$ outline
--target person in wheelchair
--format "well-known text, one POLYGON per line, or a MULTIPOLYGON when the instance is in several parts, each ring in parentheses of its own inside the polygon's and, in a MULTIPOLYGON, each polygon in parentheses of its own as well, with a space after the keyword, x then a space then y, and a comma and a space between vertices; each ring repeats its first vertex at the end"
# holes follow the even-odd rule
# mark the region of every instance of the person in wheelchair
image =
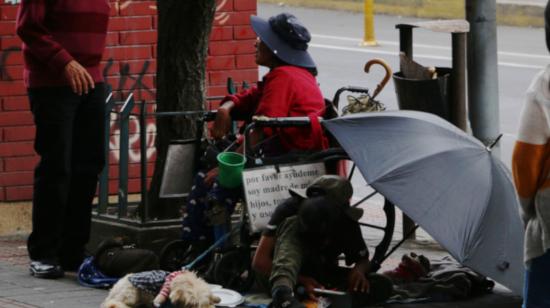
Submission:
POLYGON ((316 180, 304 191, 292 191, 292 197, 278 207, 273 214, 266 230, 263 234, 255 254, 252 266, 261 275, 270 277, 272 301, 271 307, 305 307, 295 298, 293 290, 298 289, 312 300, 316 300, 315 288, 335 288, 350 291, 353 307, 360 307, 387 299, 391 295, 392 285, 390 280, 380 275, 368 274, 370 267, 368 250, 363 239, 358 221, 362 215, 362 209, 350 207, 349 202, 353 192, 350 182, 344 178, 333 175, 325 175, 316 180), (350 268, 338 267, 338 256, 344 253, 346 265, 354 265, 350 268))
MULTIPOLYGON (((307 49, 311 36, 309 32, 296 17, 288 13, 282 13, 272 17, 267 21, 256 16, 251 16, 251 24, 258 37, 256 44, 256 64, 270 68, 259 85, 235 95, 230 95, 224 98, 217 112, 211 133, 214 139, 222 138, 229 132, 232 122, 241 120, 248 121, 254 116, 279 117, 301 117, 308 116, 315 120, 324 114, 325 102, 315 77, 317 71, 316 66, 307 49)), ((221 234, 227 231, 227 220, 242 192, 242 187, 230 189, 220 186, 216 180, 218 168, 198 173, 196 177, 184 211, 182 240, 187 241, 200 250, 208 246, 221 234)), ((252 145, 261 144, 262 153, 267 156, 271 155, 276 156, 296 150, 311 151, 322 149, 326 142, 319 124, 310 127, 302 127, 274 129, 259 129, 250 133, 250 141, 252 145)), ((243 153, 242 145, 235 151, 243 153)))

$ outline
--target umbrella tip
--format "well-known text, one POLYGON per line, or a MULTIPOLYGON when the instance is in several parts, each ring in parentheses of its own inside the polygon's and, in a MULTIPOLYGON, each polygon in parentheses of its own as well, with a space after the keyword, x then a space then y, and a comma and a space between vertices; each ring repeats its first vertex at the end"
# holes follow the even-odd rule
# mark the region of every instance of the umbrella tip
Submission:
POLYGON ((490 152, 491 152, 493 148, 500 140, 503 135, 504 134, 500 134, 491 144, 486 147, 486 150, 490 152))

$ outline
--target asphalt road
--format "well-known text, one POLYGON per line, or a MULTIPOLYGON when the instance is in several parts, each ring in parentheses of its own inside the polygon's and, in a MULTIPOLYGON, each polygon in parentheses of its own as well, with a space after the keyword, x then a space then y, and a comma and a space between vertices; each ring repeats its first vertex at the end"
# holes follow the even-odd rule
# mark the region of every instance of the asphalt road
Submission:
MULTIPOLYGON (((394 70, 398 70, 398 31, 394 26, 399 23, 419 21, 415 19, 380 15, 375 16, 375 32, 379 47, 363 47, 359 46, 363 36, 363 14, 260 4, 257 13, 264 18, 285 11, 293 13, 308 27, 313 36, 310 46, 310 51, 318 65, 319 73, 318 80, 325 97, 331 97, 339 87, 349 85, 363 86, 373 90, 384 75, 382 68, 375 66, 369 74, 363 73, 363 66, 370 59, 381 58, 387 61, 394 70)), ((518 124, 519 113, 524 100, 524 94, 534 75, 550 62, 550 57, 544 42, 544 30, 540 28, 503 27, 498 28, 499 93, 500 111, 500 130, 504 135, 501 145, 501 159, 509 166, 512 149, 518 124)), ((451 66, 451 35, 421 30, 414 30, 414 54, 415 60, 426 66, 451 66)), ((389 109, 397 109, 397 105, 393 82, 389 82, 378 98, 389 109)), ((262 69, 261 74, 266 72, 262 69)))

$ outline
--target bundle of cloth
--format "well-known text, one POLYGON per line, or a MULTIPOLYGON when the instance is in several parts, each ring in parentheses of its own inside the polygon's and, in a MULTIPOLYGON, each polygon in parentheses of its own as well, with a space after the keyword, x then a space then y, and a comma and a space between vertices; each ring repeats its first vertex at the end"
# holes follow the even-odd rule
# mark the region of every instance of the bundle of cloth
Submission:
POLYGON ((387 302, 403 303, 420 302, 451 301, 472 298, 484 294, 490 293, 495 285, 494 282, 464 266, 460 265, 450 257, 445 257, 440 260, 432 261, 428 260, 425 256, 412 253, 404 254, 399 265, 395 269, 382 273, 391 279, 394 285, 393 291, 393 295, 387 302))

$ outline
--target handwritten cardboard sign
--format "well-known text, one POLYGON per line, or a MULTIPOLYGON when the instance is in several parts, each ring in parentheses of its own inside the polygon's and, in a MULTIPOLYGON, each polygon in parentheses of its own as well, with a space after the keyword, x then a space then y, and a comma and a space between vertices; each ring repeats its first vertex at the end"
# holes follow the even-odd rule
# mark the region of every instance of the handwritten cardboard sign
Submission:
POLYGON ((284 165, 279 166, 279 171, 273 166, 269 166, 250 169, 243 171, 243 181, 247 208, 252 231, 256 232, 264 229, 276 207, 286 199, 290 197, 288 190, 291 188, 298 189, 304 189, 315 179, 326 173, 324 162, 316 163, 284 165))

